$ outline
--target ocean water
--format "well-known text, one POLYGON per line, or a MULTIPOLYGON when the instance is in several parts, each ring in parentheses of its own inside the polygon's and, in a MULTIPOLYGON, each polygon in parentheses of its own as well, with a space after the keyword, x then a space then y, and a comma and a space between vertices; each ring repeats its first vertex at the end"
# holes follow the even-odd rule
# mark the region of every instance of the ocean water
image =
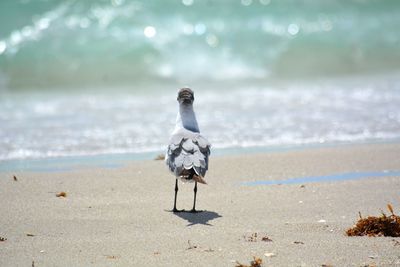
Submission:
POLYGON ((123 0, 83 1, 8 0, 0 2, 0 161, 54 157, 136 153, 159 153, 164 150, 175 121, 177 109, 176 94, 179 87, 190 86, 195 90, 195 106, 201 130, 213 145, 213 149, 276 147, 295 145, 399 141, 400 135, 400 2, 395 0, 314 1, 310 0, 241 0, 235 1, 165 0, 133 1, 123 0))

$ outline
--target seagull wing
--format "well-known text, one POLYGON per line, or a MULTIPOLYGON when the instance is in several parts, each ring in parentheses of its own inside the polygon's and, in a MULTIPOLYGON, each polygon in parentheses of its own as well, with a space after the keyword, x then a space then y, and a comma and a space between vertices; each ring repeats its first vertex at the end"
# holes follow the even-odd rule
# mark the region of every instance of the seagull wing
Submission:
POLYGON ((170 171, 174 173, 176 177, 179 177, 184 169, 188 170, 193 168, 198 176, 204 177, 208 168, 208 158, 210 154, 210 149, 211 145, 201 134, 193 132, 184 129, 179 131, 172 135, 168 148, 166 156, 166 163, 169 167, 170 171))

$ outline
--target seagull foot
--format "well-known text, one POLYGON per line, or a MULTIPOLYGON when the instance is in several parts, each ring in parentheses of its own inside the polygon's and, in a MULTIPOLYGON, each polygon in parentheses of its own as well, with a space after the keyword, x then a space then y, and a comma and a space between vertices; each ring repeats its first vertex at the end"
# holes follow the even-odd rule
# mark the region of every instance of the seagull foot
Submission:
POLYGON ((183 209, 179 210, 175 208, 171 211, 174 213, 185 212, 185 210, 183 209))

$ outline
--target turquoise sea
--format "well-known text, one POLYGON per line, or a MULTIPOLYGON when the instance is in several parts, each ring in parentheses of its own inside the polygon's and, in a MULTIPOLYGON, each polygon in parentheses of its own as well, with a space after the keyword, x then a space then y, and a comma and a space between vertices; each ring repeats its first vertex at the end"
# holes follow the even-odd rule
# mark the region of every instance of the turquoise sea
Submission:
POLYGON ((263 148, 271 149, 288 146, 369 142, 391 142, 400 140, 400 0, 333 0, 329 1, 305 0, 159 0, 135 1, 123 0, 82 1, 74 0, 2 0, 0 4, 0 161, 8 166, 16 166, 15 161, 44 159, 66 156, 78 158, 90 155, 103 161, 106 155, 156 155, 164 150, 174 126, 177 111, 176 92, 181 86, 190 86, 195 92, 195 106, 201 130, 212 144, 214 151, 236 151, 263 148))

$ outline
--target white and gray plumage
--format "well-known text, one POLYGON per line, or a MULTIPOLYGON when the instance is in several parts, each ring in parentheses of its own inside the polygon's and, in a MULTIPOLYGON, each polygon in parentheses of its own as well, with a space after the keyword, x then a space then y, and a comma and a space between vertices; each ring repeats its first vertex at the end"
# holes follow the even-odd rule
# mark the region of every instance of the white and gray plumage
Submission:
POLYGON ((197 182, 206 184, 204 178, 208 168, 208 160, 210 152, 210 143, 201 135, 193 108, 194 94, 192 90, 188 88, 182 88, 178 93, 179 110, 174 131, 171 137, 166 155, 166 163, 171 171, 176 177, 175 189, 174 212, 177 212, 176 205, 176 200, 178 188, 178 178, 185 182, 195 182, 194 193, 194 202, 192 212, 196 212, 195 208, 197 189, 197 182))

